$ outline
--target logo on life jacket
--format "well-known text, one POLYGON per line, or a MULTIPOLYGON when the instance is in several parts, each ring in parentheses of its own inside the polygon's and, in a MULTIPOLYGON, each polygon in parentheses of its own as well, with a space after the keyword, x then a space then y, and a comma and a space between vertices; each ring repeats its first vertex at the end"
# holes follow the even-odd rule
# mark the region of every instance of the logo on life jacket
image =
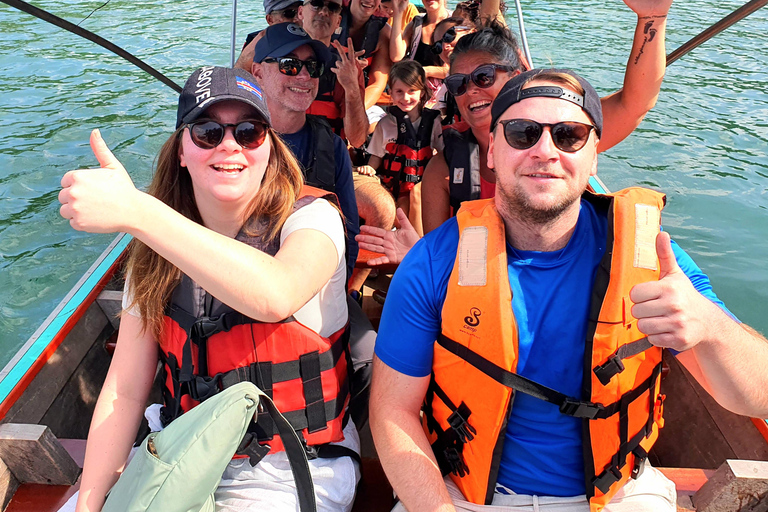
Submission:
POLYGON ((479 318, 483 312, 478 308, 474 307, 470 309, 470 315, 465 317, 464 320, 468 327, 469 326, 474 327, 478 326, 480 322, 479 318))

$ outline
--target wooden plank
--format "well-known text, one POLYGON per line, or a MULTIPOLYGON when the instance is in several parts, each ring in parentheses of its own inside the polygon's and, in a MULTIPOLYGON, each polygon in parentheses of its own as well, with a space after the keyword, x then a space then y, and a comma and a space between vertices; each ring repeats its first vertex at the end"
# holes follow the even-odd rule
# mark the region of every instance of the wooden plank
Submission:
POLYGON ((692 498, 698 512, 763 511, 768 510, 768 461, 727 460, 692 498))
MULTIPOLYGON (((99 306, 94 303, 90 305, 85 314, 60 345, 54 357, 51 357, 39 371, 37 378, 30 382, 22 394, 20 399, 9 409, 3 421, 18 423, 27 423, 34 424, 39 423, 92 346, 107 326, 111 327, 108 320, 99 306)), ((58 432, 63 437, 73 437, 58 432)))
POLYGON ((671 370, 668 376, 662 383, 662 392, 666 394, 665 409, 665 426, 660 432, 659 439, 652 451, 651 462, 658 467, 678 467, 699 468, 715 470, 727 459, 741 459, 768 460, 768 445, 749 418, 736 415, 720 407, 671 354, 665 353, 664 358, 671 370))
POLYGON ((79 476, 80 468, 57 439, 45 425, 38 425, 6 423, 0 426, 0 457, 20 483, 34 483, 58 485, 73 485, 79 476))
POLYGON ((0 510, 5 510, 5 508, 16 492, 20 484, 19 482, 5 463, 0 458, 0 510))

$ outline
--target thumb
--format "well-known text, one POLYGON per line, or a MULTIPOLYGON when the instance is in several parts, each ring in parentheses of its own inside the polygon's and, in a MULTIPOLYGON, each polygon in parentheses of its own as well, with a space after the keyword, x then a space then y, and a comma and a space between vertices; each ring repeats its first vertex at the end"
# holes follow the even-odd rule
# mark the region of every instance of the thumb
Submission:
POLYGON ((410 230, 415 231, 411 223, 410 222, 408 217, 401 208, 397 208, 396 212, 396 216, 398 221, 400 225, 400 230, 410 230))
POLYGON ((660 279, 680 271, 677 261, 671 246, 671 240, 670 235, 666 232, 660 231, 656 239, 656 248, 660 269, 660 279))
POLYGON ((94 129, 91 134, 90 139, 90 146, 101 167, 109 169, 117 169, 122 167, 120 163, 107 146, 98 129, 94 129))

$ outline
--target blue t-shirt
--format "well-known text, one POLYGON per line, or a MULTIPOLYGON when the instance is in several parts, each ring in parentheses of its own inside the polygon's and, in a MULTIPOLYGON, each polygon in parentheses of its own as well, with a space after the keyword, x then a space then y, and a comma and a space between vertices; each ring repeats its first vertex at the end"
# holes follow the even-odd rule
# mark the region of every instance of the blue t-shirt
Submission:
MULTIPOLYGON (((570 396, 581 397, 584 352, 591 293, 596 271, 605 251, 607 226, 606 216, 597 213, 590 203, 583 201, 576 229, 565 248, 552 252, 519 251, 507 244, 508 274, 513 295, 512 306, 519 328, 519 357, 517 370, 519 374, 570 396)), ((440 331, 441 314, 450 275, 453 269, 459 238, 458 222, 453 218, 428 235, 412 248, 398 269, 389 289, 376 344, 376 355, 391 368, 415 378, 430 375, 435 341, 440 331)), ((561 414, 557 406, 522 393, 517 393, 511 408, 497 482, 519 494, 550 496, 573 496, 585 494, 585 482, 582 443, 582 420, 561 414)), ((672 246, 679 265, 700 293, 725 309, 712 290, 708 279, 685 252, 673 242, 672 246)))
MULTIPOLYGON (((336 165, 335 172, 335 192, 338 198, 341 210, 345 218, 347 242, 347 263, 348 277, 353 272, 358 253, 358 244, 354 237, 359 233, 359 218, 353 183, 352 165, 346 145, 341 138, 333 134, 335 161, 336 165)), ((286 142, 301 164, 306 168, 312 163, 312 157, 310 153, 311 143, 311 130, 309 124, 305 123, 304 127, 296 133, 290 134, 281 134, 282 139, 286 142)))

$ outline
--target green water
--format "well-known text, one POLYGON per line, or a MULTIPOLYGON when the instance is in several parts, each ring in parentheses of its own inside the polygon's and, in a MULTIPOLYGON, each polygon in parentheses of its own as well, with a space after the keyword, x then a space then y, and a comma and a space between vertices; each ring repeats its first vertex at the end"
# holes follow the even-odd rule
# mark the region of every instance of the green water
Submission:
MULTIPOLYGON (((148 183, 154 156, 174 125, 176 94, 147 74, 89 42, 0 3, 0 364, 4 364, 42 321, 114 237, 75 232, 58 214, 58 183, 67 170, 96 165, 87 143, 90 130, 97 128, 140 186, 148 183)), ((611 190, 640 183, 668 192, 668 205, 663 218, 665 227, 711 277, 717 292, 743 321, 768 334, 768 205, 768 9, 763 9, 671 65, 658 104, 630 138, 600 157, 599 175, 611 190)), ((113 0, 81 24, 141 58, 179 83, 202 64, 229 65, 230 2, 178 0, 173 2, 113 0)), ((535 64, 573 67, 588 77, 604 95, 620 87, 636 17, 619 1, 523 2, 528 35, 535 64)), ((672 50, 740 5, 739 1, 679 0, 670 11, 667 49, 672 50)), ((104 1, 38 0, 33 4, 77 24, 104 1)), ((253 29, 265 27, 260 0, 239 1, 238 41, 253 29)))

